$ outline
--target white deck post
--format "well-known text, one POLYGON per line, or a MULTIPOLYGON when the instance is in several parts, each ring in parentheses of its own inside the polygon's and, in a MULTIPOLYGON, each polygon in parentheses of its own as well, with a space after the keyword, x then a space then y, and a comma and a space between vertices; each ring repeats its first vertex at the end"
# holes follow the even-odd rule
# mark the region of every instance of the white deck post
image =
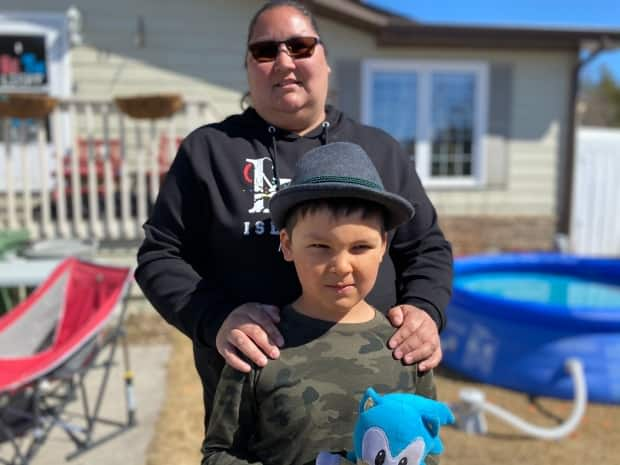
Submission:
POLYGON ((74 128, 74 133, 72 138, 71 163, 71 177, 72 211, 74 233, 80 238, 87 238, 86 226, 82 217, 82 203, 81 180, 81 169, 79 157, 78 129, 77 118, 76 104, 71 104, 69 108, 70 120, 74 128))
POLYGON ((89 220, 91 233, 98 239, 103 237, 103 233, 99 216, 99 190, 98 181, 99 174, 97 171, 97 164, 99 157, 97 145, 93 135, 93 103, 87 103, 85 107, 85 112, 87 129, 87 152, 86 156, 87 162, 87 184, 88 188, 89 220))
POLYGON ((112 162, 112 144, 110 139, 109 122, 109 112, 110 106, 106 103, 102 103, 102 110, 103 146, 104 191, 105 223, 107 234, 111 239, 115 239, 119 237, 119 226, 116 217, 116 208, 115 197, 117 190, 115 183, 112 162))
POLYGON ((159 189, 159 155, 158 151, 159 147, 158 140, 158 133, 155 120, 151 119, 149 122, 149 144, 148 142, 149 152, 148 156, 150 176, 149 175, 150 199, 151 203, 154 203, 156 197, 159 189))
POLYGON ((62 115, 60 110, 56 109, 51 116, 51 123, 55 149, 56 183, 56 220, 59 234, 62 238, 70 238, 70 229, 67 220, 67 192, 65 180, 65 168, 64 164, 65 156, 63 145, 62 143, 63 139, 61 128, 61 123, 62 115))
POLYGON ((137 188, 137 216, 136 220, 139 225, 143 224, 146 220, 147 216, 147 203, 146 180, 145 143, 144 145, 139 121, 135 119, 136 152, 137 156, 136 174, 137 178, 136 182, 137 188))
POLYGON ((28 231, 31 238, 38 238, 38 232, 33 220, 33 207, 31 183, 31 178, 32 172, 30 164, 30 156, 27 137, 27 120, 20 118, 19 135, 20 152, 22 172, 21 174, 22 186, 21 186, 23 198, 21 215, 24 226, 28 231))
POLYGON ((6 181, 7 203, 8 227, 10 229, 17 229, 18 227, 16 205, 16 199, 13 162, 13 145, 10 139, 10 119, 6 118, 4 121, 4 132, 6 161, 6 181))
POLYGON ((130 239, 135 237, 135 224, 131 217, 131 198, 128 160, 127 153, 127 142, 125 121, 125 117, 122 113, 118 113, 120 157, 121 157, 120 178, 121 213, 121 218, 123 233, 124 237, 130 239))
POLYGON ((54 236, 54 231, 51 219, 50 208, 51 210, 50 197, 50 187, 48 182, 49 168, 49 150, 46 139, 45 120, 37 120, 37 144, 41 171, 40 186, 40 195, 41 205, 40 203, 41 218, 40 233, 42 237, 50 238, 54 236))

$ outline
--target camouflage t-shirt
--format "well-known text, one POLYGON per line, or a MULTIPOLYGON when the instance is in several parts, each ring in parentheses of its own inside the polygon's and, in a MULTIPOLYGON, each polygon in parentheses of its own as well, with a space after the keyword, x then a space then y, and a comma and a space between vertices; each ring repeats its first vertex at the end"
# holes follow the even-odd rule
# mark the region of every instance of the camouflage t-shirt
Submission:
MULTIPOLYGON (((227 366, 223 369, 216 393, 206 438, 203 447, 203 465, 239 465, 251 463, 261 463, 265 465, 312 465, 320 450, 335 452, 352 449, 352 435, 361 397, 368 386, 372 387, 380 394, 397 391, 415 393, 432 398, 436 397, 432 373, 418 374, 416 365, 406 366, 394 359, 386 343, 395 330, 379 311, 371 321, 358 324, 334 323, 307 317, 289 307, 282 309, 279 327, 286 341, 279 358, 271 361, 262 369, 256 368, 249 374, 241 373, 227 366)), ((436 462, 429 456, 427 464, 436 462)))

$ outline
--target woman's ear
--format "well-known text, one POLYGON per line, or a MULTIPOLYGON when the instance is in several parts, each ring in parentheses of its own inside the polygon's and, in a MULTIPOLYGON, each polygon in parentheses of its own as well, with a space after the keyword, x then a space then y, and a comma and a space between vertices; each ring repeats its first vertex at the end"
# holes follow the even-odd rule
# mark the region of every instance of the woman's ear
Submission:
POLYGON ((280 247, 283 257, 287 261, 293 261, 293 257, 291 247, 291 238, 286 229, 281 229, 279 233, 280 239, 280 247))

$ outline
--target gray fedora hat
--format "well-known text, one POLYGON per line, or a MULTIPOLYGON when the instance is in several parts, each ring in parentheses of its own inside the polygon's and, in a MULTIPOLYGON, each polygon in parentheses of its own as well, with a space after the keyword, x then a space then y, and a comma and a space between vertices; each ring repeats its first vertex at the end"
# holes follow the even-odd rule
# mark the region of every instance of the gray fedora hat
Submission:
POLYGON ((292 181, 274 194, 269 203, 272 221, 278 229, 284 227, 288 212, 297 205, 310 200, 334 198, 354 198, 376 203, 386 210, 386 226, 388 230, 396 227, 411 219, 415 213, 411 203, 399 195, 386 191, 374 165, 363 148, 356 144, 345 142, 335 142, 312 149, 303 155, 297 163, 292 181))

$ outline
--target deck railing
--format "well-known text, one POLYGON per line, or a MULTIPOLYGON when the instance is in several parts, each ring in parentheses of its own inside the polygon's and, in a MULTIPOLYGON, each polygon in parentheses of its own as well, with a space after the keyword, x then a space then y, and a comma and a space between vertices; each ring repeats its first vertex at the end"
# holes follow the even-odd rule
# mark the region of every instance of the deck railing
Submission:
POLYGON ((171 117, 145 120, 132 118, 119 111, 113 101, 72 99, 61 101, 47 119, 22 120, 1 118, 0 170, 0 227, 7 229, 28 229, 31 239, 50 238, 88 238, 118 240, 123 239, 140 239, 142 232, 141 228, 183 136, 193 129, 216 118, 207 101, 186 101, 181 109, 171 117))

